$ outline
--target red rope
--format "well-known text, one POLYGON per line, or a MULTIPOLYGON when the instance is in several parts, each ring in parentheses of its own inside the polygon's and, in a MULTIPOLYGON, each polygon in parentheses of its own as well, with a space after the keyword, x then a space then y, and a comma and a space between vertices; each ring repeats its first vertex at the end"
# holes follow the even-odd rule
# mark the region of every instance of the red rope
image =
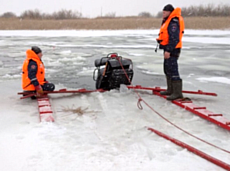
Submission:
POLYGON ((176 125, 163 116, 158 112, 152 108, 149 104, 142 99, 142 100, 146 105, 147 106, 159 116, 167 122, 169 123, 178 129, 187 134, 193 137, 194 138, 199 140, 209 145, 214 147, 227 153, 230 153, 230 151, 224 149, 208 142, 188 132, 176 125))
POLYGON ((139 98, 137 103, 137 107, 141 110, 143 110, 143 108, 141 104, 142 99, 140 98, 139 98))
MULTIPOLYGON (((141 104, 142 99, 138 92, 136 92, 138 91, 134 89, 134 92, 137 94, 138 98, 137 107, 141 110, 143 110, 143 108, 141 104)), ((121 59, 121 57, 117 57, 115 58, 119 61, 120 65, 122 68, 126 77, 130 84, 131 86, 132 84, 123 66, 120 59, 121 59)), ((131 62, 131 59, 125 58, 124 59, 130 60, 131 62)))
MULTIPOLYGON (((141 111, 143 108, 141 104, 142 100, 144 102, 146 106, 147 106, 154 112, 164 120, 169 123, 173 126, 180 130, 188 135, 189 135, 198 140, 218 149, 230 154, 230 151, 224 149, 208 142, 190 133, 176 125, 163 116, 158 112, 151 107, 145 100, 143 100, 137 91, 137 90, 134 89, 135 93, 138 95, 138 99, 137 106, 141 111)), ((120 57, 117 57, 117 59, 119 62, 128 80, 130 84, 131 86, 132 84, 122 64, 120 60, 120 57)), ((124 58, 130 60, 132 59, 124 58)))

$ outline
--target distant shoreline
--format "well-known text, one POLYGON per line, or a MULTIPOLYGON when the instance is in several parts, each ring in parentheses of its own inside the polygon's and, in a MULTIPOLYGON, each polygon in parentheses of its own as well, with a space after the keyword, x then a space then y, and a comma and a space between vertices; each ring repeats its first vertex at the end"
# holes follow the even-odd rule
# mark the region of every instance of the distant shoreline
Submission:
MULTIPOLYGON (((112 30, 143 29, 159 29, 161 24, 161 18, 152 18, 130 17, 123 17, 121 18, 105 18, 85 19, 81 19, 59 20, 41 20, 19 19, 8 19, 0 18, 0 30, 112 30)), ((185 29, 204 29, 213 30, 218 29, 222 30, 226 29, 230 29, 230 17, 184 17, 185 25, 185 29)))

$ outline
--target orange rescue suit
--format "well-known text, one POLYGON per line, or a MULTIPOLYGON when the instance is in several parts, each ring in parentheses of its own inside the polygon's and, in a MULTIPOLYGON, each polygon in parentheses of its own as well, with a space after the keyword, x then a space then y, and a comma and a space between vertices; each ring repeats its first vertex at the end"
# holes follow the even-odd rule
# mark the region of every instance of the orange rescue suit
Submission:
POLYGON ((181 15, 181 10, 180 8, 176 8, 169 16, 167 19, 162 25, 160 29, 159 36, 157 39, 157 40, 160 44, 164 46, 168 44, 169 42, 169 40, 168 27, 171 20, 176 17, 179 19, 180 33, 179 37, 179 41, 175 48, 182 48, 182 38, 184 31, 184 21, 181 15))
POLYGON ((37 72, 36 76, 37 80, 41 86, 42 85, 45 83, 45 70, 44 66, 42 62, 35 52, 31 50, 27 50, 26 53, 26 58, 23 64, 22 69, 22 89, 25 91, 35 91, 35 87, 32 83, 29 77, 28 76, 28 65, 30 60, 32 60, 36 62, 38 67, 37 68, 37 72))

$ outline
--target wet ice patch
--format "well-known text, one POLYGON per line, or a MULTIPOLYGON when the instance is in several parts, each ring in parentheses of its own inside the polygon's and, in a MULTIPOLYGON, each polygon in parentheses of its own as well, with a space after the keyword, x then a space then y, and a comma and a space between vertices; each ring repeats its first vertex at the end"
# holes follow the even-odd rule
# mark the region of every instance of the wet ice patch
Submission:
POLYGON ((8 79, 22 78, 21 77, 21 75, 13 75, 7 74, 3 76, 3 78, 8 79))
POLYGON ((211 65, 206 65, 202 66, 197 66, 203 69, 214 71, 230 71, 230 70, 229 66, 225 66, 211 65))
POLYGON ((71 54, 73 52, 70 50, 65 50, 67 51, 62 51, 58 53, 60 54, 71 54))
POLYGON ((145 55, 143 54, 138 54, 134 53, 130 53, 127 55, 136 56, 140 56, 138 57, 143 56, 145 55))
POLYGON ((208 78, 197 78, 197 80, 207 82, 215 82, 227 84, 230 84, 230 79, 229 79, 225 77, 212 77, 208 78))
POLYGON ((153 63, 144 63, 137 66, 137 68, 143 71, 142 72, 142 73, 150 75, 159 75, 163 74, 162 65, 163 64, 153 63))
POLYGON ((66 57, 64 57, 57 60, 61 62, 66 62, 79 61, 85 61, 86 59, 82 57, 74 57, 76 58, 72 57, 74 58, 66 57))
POLYGON ((205 37, 207 38, 201 37, 203 38, 199 37, 191 37, 193 38, 189 37, 186 37, 182 39, 184 40, 182 41, 187 42, 192 42, 196 43, 195 42, 201 43, 205 43, 220 44, 229 44, 229 39, 228 37, 219 39, 215 38, 205 37))
POLYGON ((163 75, 160 73, 151 71, 145 70, 143 70, 142 73, 149 75, 163 75))
MULTIPOLYGON (((91 57, 93 55, 89 53, 84 53, 76 52, 78 53, 74 52, 78 55, 76 56, 87 57, 91 57)), ((84 57, 84 59, 85 59, 85 58, 84 57)))
POLYGON ((95 68, 85 67, 84 68, 83 66, 82 71, 78 72, 77 75, 82 76, 92 76, 92 74, 95 68))
POLYGON ((56 73, 58 70, 57 69, 53 69, 47 68, 46 71, 48 73, 56 73))
POLYGON ((120 86, 119 92, 120 90, 120 93, 127 93, 129 90, 126 85, 122 84, 120 86))

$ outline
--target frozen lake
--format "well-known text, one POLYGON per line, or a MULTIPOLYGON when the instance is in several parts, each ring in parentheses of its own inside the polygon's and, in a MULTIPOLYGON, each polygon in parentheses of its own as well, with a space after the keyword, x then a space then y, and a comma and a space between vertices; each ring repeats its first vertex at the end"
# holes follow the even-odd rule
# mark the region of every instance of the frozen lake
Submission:
MULTIPOLYGON (((146 126, 152 127, 189 144, 225 162, 230 164, 230 155, 197 141, 181 132, 164 121, 144 105, 144 110, 140 111, 136 106, 137 98, 132 91, 122 92, 114 91, 103 93, 93 93, 89 95, 66 96, 60 95, 51 95, 52 105, 55 112, 55 123, 51 124, 39 123, 36 102, 29 99, 20 100, 16 93, 21 91, 21 69, 25 56, 25 51, 35 44, 43 50, 43 61, 46 67, 46 78, 59 88, 76 89, 80 88, 95 89, 95 83, 92 78, 94 69, 94 60, 105 56, 109 53, 115 52, 126 58, 130 58, 134 64, 134 74, 133 85, 166 87, 165 78, 163 72, 163 58, 161 49, 155 54, 157 30, 94 31, 76 31, 72 30, 60 31, 52 31, 0 31, 0 90, 1 96, 0 145, 0 161, 0 170, 8 171, 19 170, 25 171, 34 170, 48 171, 53 170, 101 170, 161 170, 201 170, 215 171, 222 169, 207 161, 169 142, 146 130, 146 126), (77 115, 70 112, 66 112, 62 110, 73 107, 88 107, 89 112, 82 116, 77 115), (15 164, 11 165, 13 159, 15 164)), ((221 113, 230 120, 230 107, 229 103, 230 95, 230 31, 208 30, 201 31, 186 30, 183 40, 183 47, 179 62, 179 68, 184 90, 200 90, 217 93, 218 97, 212 97, 196 95, 184 95, 191 98, 195 104, 206 107, 213 112, 221 113)), ((170 120, 193 134, 227 150, 230 150, 230 133, 158 97, 152 96, 151 92, 141 94, 155 109, 170 120)))

